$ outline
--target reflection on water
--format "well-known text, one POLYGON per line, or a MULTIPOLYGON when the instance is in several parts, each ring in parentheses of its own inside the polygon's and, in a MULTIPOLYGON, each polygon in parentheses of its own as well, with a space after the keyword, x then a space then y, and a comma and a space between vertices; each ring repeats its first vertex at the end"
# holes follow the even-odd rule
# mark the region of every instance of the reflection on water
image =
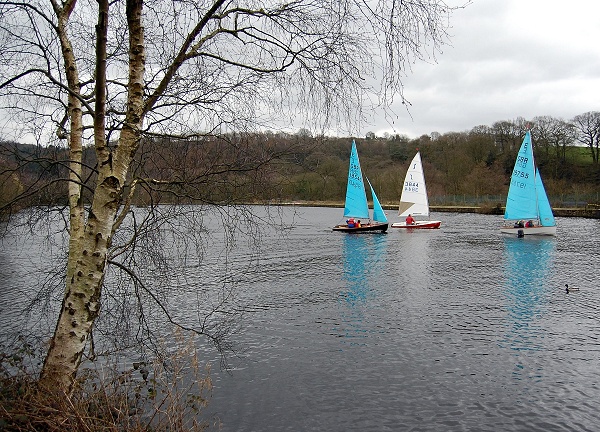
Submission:
POLYGON ((397 231, 400 238, 392 240, 401 243, 401 253, 394 257, 395 265, 402 281, 408 286, 415 287, 430 287, 430 282, 431 266, 436 264, 432 260, 430 251, 432 243, 434 243, 442 231, 426 230, 405 230, 401 229, 397 231))
POLYGON ((343 285, 340 291, 340 299, 345 307, 341 308, 341 328, 337 330, 338 335, 347 338, 352 338, 349 343, 358 344, 357 338, 367 338, 368 334, 363 325, 364 315, 369 309, 367 302, 376 293, 376 284, 385 268, 384 264, 386 251, 387 238, 385 234, 371 234, 359 235, 349 234, 344 236, 342 244, 343 270, 343 285))
POLYGON ((367 277, 365 269, 368 256, 368 252, 365 243, 369 237, 356 235, 346 235, 343 242, 344 278, 347 283, 346 290, 342 291, 341 295, 351 307, 356 305, 356 302, 365 300, 367 296, 369 280, 367 277))
POLYGON ((368 293, 372 290, 371 285, 381 271, 383 271, 383 261, 385 257, 386 238, 384 234, 376 234, 372 235, 346 235, 343 242, 344 278, 347 283, 347 285, 341 295, 352 305, 367 298, 368 293))
POLYGON ((524 238, 504 237, 504 256, 506 288, 505 292, 507 304, 507 332, 504 340, 500 340, 500 346, 513 350, 516 361, 513 376, 518 379, 527 377, 531 379, 540 379, 543 374, 542 368, 538 366, 535 370, 527 370, 521 358, 521 351, 543 350, 545 327, 540 321, 545 312, 548 300, 553 290, 548 283, 550 270, 553 264, 555 249, 555 238, 524 238))

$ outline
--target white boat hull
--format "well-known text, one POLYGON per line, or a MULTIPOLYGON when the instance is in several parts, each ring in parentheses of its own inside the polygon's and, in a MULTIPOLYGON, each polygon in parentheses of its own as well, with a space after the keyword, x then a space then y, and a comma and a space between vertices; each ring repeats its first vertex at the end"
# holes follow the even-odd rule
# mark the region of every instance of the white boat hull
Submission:
POLYGON ((500 229, 501 233, 506 234, 511 234, 519 237, 519 232, 522 231, 523 235, 556 235, 556 226, 543 226, 525 227, 521 227, 505 226, 500 229))
POLYGON ((391 226, 393 228, 417 229, 437 229, 441 226, 441 221, 418 221, 413 224, 407 224, 404 222, 392 223, 391 226))

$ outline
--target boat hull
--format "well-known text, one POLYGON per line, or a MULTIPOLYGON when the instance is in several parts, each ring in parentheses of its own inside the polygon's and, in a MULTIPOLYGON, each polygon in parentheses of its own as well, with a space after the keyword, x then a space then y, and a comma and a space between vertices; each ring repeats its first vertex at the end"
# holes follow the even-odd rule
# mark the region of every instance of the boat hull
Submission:
POLYGON ((378 223, 374 222, 369 224, 363 224, 359 227, 354 227, 350 228, 345 224, 337 225, 333 227, 333 231, 341 231, 349 233, 370 232, 375 232, 379 231, 382 232, 386 232, 388 228, 388 223, 378 223))
POLYGON ((418 221, 413 224, 408 225, 404 222, 393 223, 391 226, 392 228, 415 229, 436 229, 440 228, 441 221, 418 221))
POLYGON ((556 235, 556 226, 544 226, 524 227, 504 226, 499 230, 503 234, 511 234, 519 237, 521 230, 523 235, 556 235))

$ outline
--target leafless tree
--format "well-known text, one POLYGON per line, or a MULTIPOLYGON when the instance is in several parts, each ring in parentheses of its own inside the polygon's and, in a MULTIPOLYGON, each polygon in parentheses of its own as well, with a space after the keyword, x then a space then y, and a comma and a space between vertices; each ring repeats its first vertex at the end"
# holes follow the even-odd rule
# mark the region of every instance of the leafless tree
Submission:
POLYGON ((492 124, 492 129, 495 139, 496 144, 500 146, 502 152, 518 148, 522 139, 522 135, 520 130, 514 122, 510 121, 499 121, 492 124))
POLYGON ((593 162, 597 165, 600 159, 600 112, 596 111, 592 111, 579 115, 575 116, 572 121, 578 133, 578 140, 589 148, 591 153, 593 162))
MULTIPOLYGON (((131 208, 132 198, 140 187, 152 188, 178 179, 159 180, 141 177, 133 168, 140 144, 149 137, 208 137, 268 127, 310 124, 310 130, 324 130, 331 124, 345 123, 351 129, 373 105, 388 107, 395 97, 403 100, 402 78, 414 60, 435 56, 447 39, 448 18, 453 10, 440 0, 386 0, 360 1, 296 0, 291 2, 203 0, 94 0, 0 0, 0 94, 3 111, 12 113, 13 123, 53 132, 54 139, 68 148, 68 246, 64 298, 43 368, 40 383, 50 388, 70 389, 100 313, 101 298, 106 298, 107 271, 118 271, 130 277, 127 289, 152 298, 134 260, 123 259, 124 251, 158 235, 164 215, 152 208, 141 216, 131 208), (96 161, 93 184, 86 177, 83 160, 84 146, 94 147, 96 161), (84 198, 86 188, 89 192, 89 203, 84 198)), ((254 166, 267 163, 269 158, 256 160, 254 166)))
POLYGON ((567 146, 572 145, 576 138, 576 133, 573 124, 567 122, 562 119, 555 118, 550 116, 539 116, 532 119, 535 126, 534 135, 534 141, 537 146, 545 149, 547 155, 552 148, 556 159, 564 161, 566 158, 566 150, 567 146))

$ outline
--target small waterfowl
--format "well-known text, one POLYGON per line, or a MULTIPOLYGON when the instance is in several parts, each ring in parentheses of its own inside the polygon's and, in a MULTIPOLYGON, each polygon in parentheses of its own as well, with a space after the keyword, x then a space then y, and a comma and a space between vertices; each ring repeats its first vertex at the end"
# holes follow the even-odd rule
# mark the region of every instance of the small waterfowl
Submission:
POLYGON ((577 287, 569 287, 569 285, 567 284, 565 284, 566 290, 567 295, 570 292, 575 291, 579 291, 579 288, 577 287))

